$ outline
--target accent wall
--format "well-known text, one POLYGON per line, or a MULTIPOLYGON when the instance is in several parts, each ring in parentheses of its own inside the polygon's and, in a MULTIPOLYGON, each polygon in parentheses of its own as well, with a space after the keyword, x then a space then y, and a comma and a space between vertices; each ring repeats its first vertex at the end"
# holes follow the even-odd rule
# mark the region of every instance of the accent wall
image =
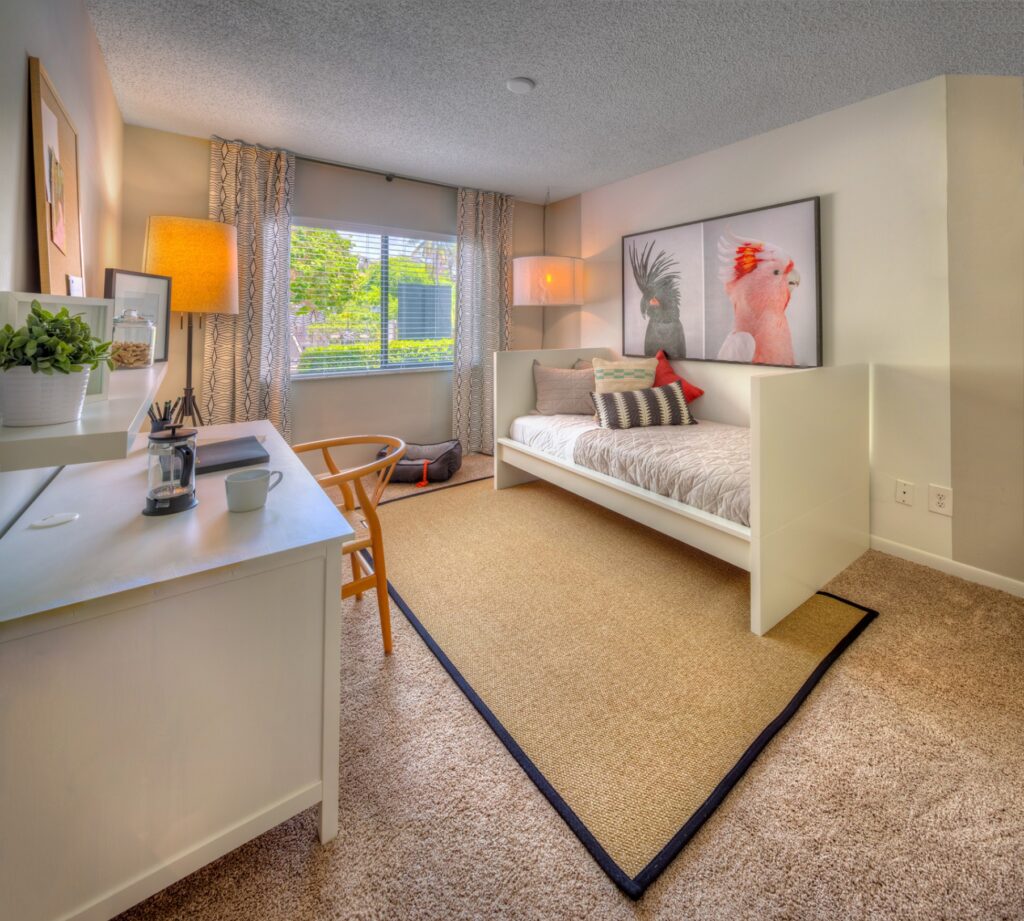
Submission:
MULTIPOLYGON (((967 564, 1020 580, 1024 558, 1021 457, 1020 377, 1024 351, 1021 333, 1021 82, 1018 78, 938 77, 581 194, 579 251, 586 260, 586 304, 580 312, 580 345, 621 347, 621 235, 820 194, 825 364, 868 362, 872 365, 871 524, 875 547, 933 564, 954 560, 954 543, 967 564), (1001 291, 985 308, 973 274, 961 275, 967 221, 981 218, 966 211, 967 182, 988 187, 984 231, 1005 230, 1002 252, 1017 254, 998 266, 976 249, 974 265, 995 273, 987 288, 1001 291), (975 330, 968 360, 973 377, 957 362, 954 393, 961 404, 975 380, 980 388, 969 396, 989 419, 968 450, 956 453, 972 459, 954 480, 951 411, 951 355, 962 356, 961 342, 951 343, 952 327, 975 330), (985 538, 961 538, 959 521, 974 531, 984 530, 995 496, 978 497, 984 470, 999 478, 1008 505, 999 518, 1005 538, 984 550, 985 538), (928 484, 954 487, 954 518, 928 511, 928 484), (916 484, 911 507, 894 502, 896 478, 916 484), (986 355, 997 357, 1004 375, 981 374, 986 355), (960 122, 974 146, 954 144, 960 122), (962 103, 963 81, 972 81, 973 101, 962 103), (988 114, 964 121, 984 98, 988 114), (1006 171, 993 187, 993 168, 1006 171), (994 452, 1007 460, 982 460, 994 452)), ((676 368, 708 392, 694 410, 741 425, 749 422, 749 378, 766 369, 684 360, 676 368)))

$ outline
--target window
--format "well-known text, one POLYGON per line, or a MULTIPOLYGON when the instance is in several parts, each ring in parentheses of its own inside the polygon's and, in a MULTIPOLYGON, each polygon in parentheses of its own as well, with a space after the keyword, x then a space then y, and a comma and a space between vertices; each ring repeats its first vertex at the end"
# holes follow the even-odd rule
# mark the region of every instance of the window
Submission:
POLYGON ((291 367, 293 377, 372 371, 451 367, 453 359, 453 328, 455 297, 455 240, 450 237, 425 238, 412 234, 367 232, 361 229, 309 227, 295 224, 291 231, 291 305, 293 324, 291 367))

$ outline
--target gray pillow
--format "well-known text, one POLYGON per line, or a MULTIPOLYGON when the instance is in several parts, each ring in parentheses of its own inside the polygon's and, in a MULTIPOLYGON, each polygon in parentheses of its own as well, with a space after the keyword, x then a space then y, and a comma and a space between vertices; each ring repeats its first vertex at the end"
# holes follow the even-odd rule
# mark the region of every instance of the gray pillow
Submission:
POLYGON ((591 395, 595 388, 595 377, 593 369, 578 370, 548 367, 534 360, 533 369, 537 396, 536 407, 537 413, 545 415, 568 414, 594 415, 594 406, 591 395))

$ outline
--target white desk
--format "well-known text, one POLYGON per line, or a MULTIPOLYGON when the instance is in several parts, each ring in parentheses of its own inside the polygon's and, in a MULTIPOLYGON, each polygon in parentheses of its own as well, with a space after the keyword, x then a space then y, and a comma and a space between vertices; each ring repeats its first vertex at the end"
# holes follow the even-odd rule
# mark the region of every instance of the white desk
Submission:
POLYGON ((321 803, 320 840, 327 841, 337 833, 341 542, 353 532, 269 422, 200 428, 200 443, 248 434, 264 435, 271 468, 286 472, 264 510, 234 515, 226 511, 222 472, 197 479, 198 508, 174 516, 142 517, 145 488, 144 436, 125 459, 65 468, 0 541, 0 918, 22 921, 62 918, 105 920, 313 804, 321 803), (78 511, 77 522, 35 531, 28 524, 58 511, 78 511))

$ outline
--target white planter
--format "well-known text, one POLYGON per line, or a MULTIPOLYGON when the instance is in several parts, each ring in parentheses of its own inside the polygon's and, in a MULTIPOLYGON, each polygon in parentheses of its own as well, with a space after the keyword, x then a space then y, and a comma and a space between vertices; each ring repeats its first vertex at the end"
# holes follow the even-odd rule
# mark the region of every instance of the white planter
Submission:
POLYGON ((0 420, 4 426, 28 426, 58 424, 78 420, 81 414, 90 376, 90 368, 77 373, 63 374, 56 372, 51 375, 35 373, 28 367, 16 367, 0 372, 0 420))

